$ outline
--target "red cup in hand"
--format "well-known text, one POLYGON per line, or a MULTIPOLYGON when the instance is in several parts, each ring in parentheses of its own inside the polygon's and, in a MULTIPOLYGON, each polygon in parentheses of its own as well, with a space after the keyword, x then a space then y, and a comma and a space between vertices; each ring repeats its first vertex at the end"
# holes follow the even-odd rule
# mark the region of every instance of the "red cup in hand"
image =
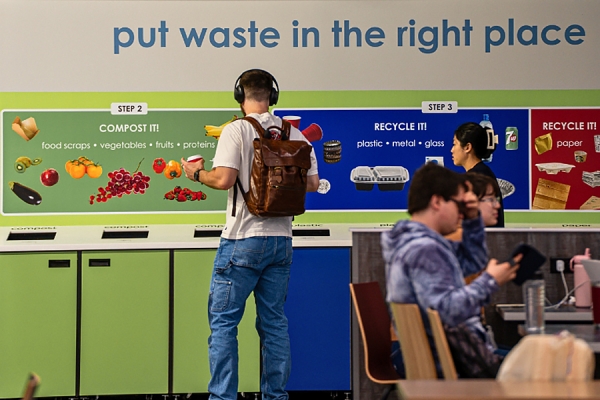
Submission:
POLYGON ((192 162, 196 162, 202 159, 203 157, 200 155, 192 155, 187 158, 187 162, 194 163, 192 162))

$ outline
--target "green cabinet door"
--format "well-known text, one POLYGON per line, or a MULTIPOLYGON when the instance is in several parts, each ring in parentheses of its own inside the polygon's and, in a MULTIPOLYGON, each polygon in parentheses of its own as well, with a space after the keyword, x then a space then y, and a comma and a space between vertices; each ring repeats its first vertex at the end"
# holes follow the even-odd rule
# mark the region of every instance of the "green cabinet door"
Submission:
MULTIPOLYGON (((208 296, 215 254, 215 250, 179 250, 174 252, 174 316, 173 393, 200 393, 207 392, 207 387, 210 376, 208 357, 208 339, 210 332, 208 321, 208 296)), ((258 335, 254 327, 257 309, 252 295, 247 302, 244 316, 238 328, 239 366, 239 392, 259 392, 260 368, 260 344, 258 335)))
POLYGON ((168 393, 169 287, 169 251, 160 251, 148 251, 82 252, 81 354, 80 367, 80 395, 86 395, 168 393))
POLYGON ((76 356, 77 268, 77 255, 74 251, 64 253, 40 253, 0 254, 0 398, 18 398, 22 396, 26 381, 30 372, 36 372, 41 378, 42 382, 37 393, 39 397, 70 396, 75 395, 76 356))

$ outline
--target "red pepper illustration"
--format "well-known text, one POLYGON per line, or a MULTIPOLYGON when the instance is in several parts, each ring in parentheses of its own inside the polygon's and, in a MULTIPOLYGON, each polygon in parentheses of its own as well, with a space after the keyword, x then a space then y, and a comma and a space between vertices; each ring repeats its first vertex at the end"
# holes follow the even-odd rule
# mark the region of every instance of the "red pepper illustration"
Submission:
POLYGON ((157 173, 162 173, 166 166, 166 163, 164 159, 162 158, 156 158, 153 163, 153 165, 152 167, 156 174, 157 173))

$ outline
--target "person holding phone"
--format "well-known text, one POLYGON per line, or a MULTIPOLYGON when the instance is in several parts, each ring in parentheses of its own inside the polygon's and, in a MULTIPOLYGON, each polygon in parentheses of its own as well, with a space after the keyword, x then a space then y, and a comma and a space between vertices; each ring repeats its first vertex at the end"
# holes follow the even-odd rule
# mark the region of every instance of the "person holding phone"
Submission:
MULTIPOLYGON (((387 302, 412 303, 419 306, 430 342, 434 346, 426 312, 429 307, 437 310, 443 323, 453 326, 463 323, 494 351, 494 346, 480 319, 480 308, 488 303, 492 294, 502 285, 515 278, 520 257, 516 256, 514 265, 508 262, 499 263, 496 259, 488 260, 488 255, 483 222, 480 215, 478 198, 471 190, 465 176, 433 163, 427 163, 415 172, 408 192, 408 211, 411 219, 398 221, 391 230, 382 233, 381 242, 386 274, 387 302), (455 231, 460 222, 463 229, 462 241, 458 242, 448 240, 443 236, 455 231), (483 270, 485 271, 469 285, 465 284, 464 277, 483 270)), ((398 370, 403 372, 403 363, 400 357, 392 357, 398 370)))

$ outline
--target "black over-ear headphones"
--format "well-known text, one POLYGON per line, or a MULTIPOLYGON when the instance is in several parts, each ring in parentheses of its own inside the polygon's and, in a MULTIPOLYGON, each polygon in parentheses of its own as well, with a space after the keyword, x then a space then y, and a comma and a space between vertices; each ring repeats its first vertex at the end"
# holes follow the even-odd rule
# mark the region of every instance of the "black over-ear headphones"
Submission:
POLYGON ((234 97, 236 101, 240 104, 244 102, 245 97, 244 88, 240 85, 240 81, 243 75, 249 72, 255 71, 259 71, 264 73, 268 75, 271 79, 273 83, 270 93, 269 98, 269 106, 277 105, 279 94, 279 87, 277 82, 273 75, 268 72, 261 69, 251 69, 242 73, 237 79, 234 86, 234 97))

